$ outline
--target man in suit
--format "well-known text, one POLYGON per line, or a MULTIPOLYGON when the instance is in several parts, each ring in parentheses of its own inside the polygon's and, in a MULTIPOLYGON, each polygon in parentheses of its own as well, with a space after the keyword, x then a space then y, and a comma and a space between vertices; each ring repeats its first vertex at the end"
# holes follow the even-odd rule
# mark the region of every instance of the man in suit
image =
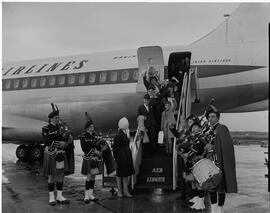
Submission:
POLYGON ((149 139, 149 143, 143 145, 143 155, 146 157, 148 157, 153 154, 156 153, 157 148, 158 130, 157 122, 154 114, 152 106, 148 103, 150 103, 150 98, 149 94, 145 94, 144 97, 144 104, 138 107, 138 116, 142 115, 143 116, 145 117, 144 125, 147 131, 147 135, 149 139))

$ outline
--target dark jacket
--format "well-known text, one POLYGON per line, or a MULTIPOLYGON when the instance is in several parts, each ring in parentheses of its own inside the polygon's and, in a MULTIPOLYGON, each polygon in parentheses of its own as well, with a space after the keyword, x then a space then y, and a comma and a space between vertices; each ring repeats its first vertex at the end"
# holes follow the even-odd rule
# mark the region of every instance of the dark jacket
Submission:
POLYGON ((46 146, 51 146, 53 143, 54 141, 54 148, 58 148, 59 146, 56 141, 64 141, 64 139, 60 131, 59 125, 54 125, 50 123, 46 126, 42 127, 42 133, 44 140, 46 146))
POLYGON ((95 149, 100 150, 100 146, 98 146, 98 138, 97 138, 95 133, 91 134, 87 132, 83 132, 79 137, 82 150, 87 158, 90 151, 94 152, 95 149))
POLYGON ((236 175, 235 156, 233 142, 230 135, 228 128, 224 125, 220 124, 216 127, 216 133, 214 145, 215 149, 215 152, 217 156, 217 159, 223 173, 223 176, 224 180, 222 186, 223 184, 224 189, 218 189, 221 191, 225 190, 225 192, 230 193, 237 193, 237 184, 236 175))
POLYGON ((150 105, 148 106, 149 110, 149 112, 144 105, 140 105, 142 106, 139 106, 138 111, 138 116, 141 115, 145 116, 146 118, 145 122, 144 123, 145 126, 148 130, 151 126, 152 125, 157 125, 153 110, 151 106, 150 105))
POLYGON ((119 130, 115 136, 114 139, 114 143, 112 147, 115 160, 117 165, 116 174, 119 177, 126 177, 130 176, 135 173, 132 158, 132 154, 129 146, 130 142, 130 141, 126 135, 122 130, 119 130))

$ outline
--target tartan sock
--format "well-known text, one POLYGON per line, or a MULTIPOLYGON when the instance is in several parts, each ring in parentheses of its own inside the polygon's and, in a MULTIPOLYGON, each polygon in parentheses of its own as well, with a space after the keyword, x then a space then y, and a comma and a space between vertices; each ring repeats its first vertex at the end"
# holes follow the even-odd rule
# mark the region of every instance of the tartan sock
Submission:
POLYGON ((215 190, 214 192, 210 192, 210 196, 211 204, 216 204, 217 202, 217 193, 215 190))
POLYGON ((198 195, 198 189, 196 188, 192 190, 192 193, 193 197, 199 196, 198 195))
POLYGON ((48 183, 48 190, 49 192, 53 192, 55 187, 55 184, 53 183, 48 183))
POLYGON ((63 189, 63 182, 57 182, 56 185, 57 190, 62 191, 63 189))
POLYGON ((226 194, 224 193, 218 193, 218 206, 223 206, 225 202, 226 194))
POLYGON ((88 190, 90 189, 90 181, 87 181, 86 179, 85 185, 85 189, 88 190))
POLYGON ((89 183, 90 186, 90 189, 94 189, 95 181, 96 180, 91 180, 89 181, 90 185, 89 183))
POLYGON ((204 191, 202 190, 198 190, 198 194, 199 198, 203 198, 204 196, 204 191))

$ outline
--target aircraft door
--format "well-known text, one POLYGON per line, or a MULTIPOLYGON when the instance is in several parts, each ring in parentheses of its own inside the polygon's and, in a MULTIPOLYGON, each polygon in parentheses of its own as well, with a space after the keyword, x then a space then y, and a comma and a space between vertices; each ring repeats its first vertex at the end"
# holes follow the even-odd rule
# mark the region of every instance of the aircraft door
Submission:
POLYGON ((136 91, 139 92, 146 92, 146 89, 143 82, 143 78, 145 71, 147 80, 149 80, 149 75, 155 75, 159 78, 159 82, 164 80, 164 61, 162 49, 160 46, 148 46, 146 47, 142 47, 137 50, 138 66, 139 71, 138 72, 138 81, 136 91))

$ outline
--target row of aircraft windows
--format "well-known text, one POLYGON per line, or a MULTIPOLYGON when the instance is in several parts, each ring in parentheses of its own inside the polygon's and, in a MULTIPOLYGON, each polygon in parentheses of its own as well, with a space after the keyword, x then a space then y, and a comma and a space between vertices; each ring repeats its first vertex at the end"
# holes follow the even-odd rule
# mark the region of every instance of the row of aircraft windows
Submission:
POLYGON ((14 79, 8 79, 4 80, 4 89, 8 90, 9 89, 16 89, 23 88, 21 89, 32 88, 36 88, 62 86, 67 86, 88 84, 103 83, 112 83, 118 81, 124 82, 130 80, 130 74, 132 74, 132 79, 138 81, 138 70, 134 70, 133 72, 125 71, 120 72, 114 71, 109 72, 91 73, 72 74, 66 75, 51 76, 37 77, 26 78, 14 79), (121 79, 119 79, 119 75, 121 75, 121 79), (99 83, 97 81, 99 77, 99 83))

